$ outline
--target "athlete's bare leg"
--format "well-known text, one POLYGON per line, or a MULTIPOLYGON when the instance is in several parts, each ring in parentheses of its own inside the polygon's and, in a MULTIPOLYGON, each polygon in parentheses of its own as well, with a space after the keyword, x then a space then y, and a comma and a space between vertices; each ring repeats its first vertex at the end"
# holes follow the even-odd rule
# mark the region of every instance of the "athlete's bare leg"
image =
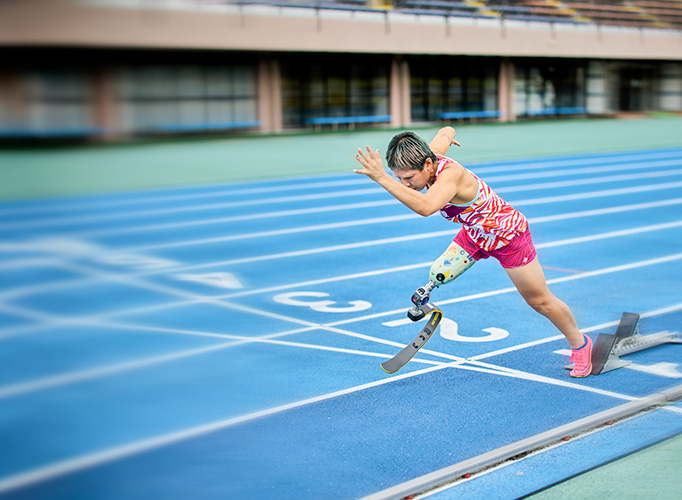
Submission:
POLYGON ((585 338, 578 329, 575 319, 569 307, 562 301, 552 294, 547 285, 543 271, 536 257, 528 264, 521 267, 505 270, 521 295, 532 308, 549 319, 561 332, 566 338, 573 349, 579 349, 585 342, 585 338))

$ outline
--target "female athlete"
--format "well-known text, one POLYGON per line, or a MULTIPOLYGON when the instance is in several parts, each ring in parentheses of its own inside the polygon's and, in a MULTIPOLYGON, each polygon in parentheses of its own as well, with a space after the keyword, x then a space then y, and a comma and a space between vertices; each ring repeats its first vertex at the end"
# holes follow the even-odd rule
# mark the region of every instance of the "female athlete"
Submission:
POLYGON ((357 174, 364 174, 377 183, 408 208, 423 216, 428 216, 438 211, 447 219, 461 224, 462 228, 447 249, 431 266, 428 291, 454 280, 480 259, 492 257, 498 260, 523 298, 534 310, 548 318, 566 338, 572 349, 572 360, 575 364, 570 376, 583 377, 590 375, 592 340, 579 331, 571 309, 549 290, 533 244, 527 220, 524 215, 507 203, 476 175, 445 155, 451 145, 460 145, 455 139, 455 129, 449 126, 440 129, 429 145, 412 131, 397 134, 389 143, 386 159, 395 179, 386 172, 378 149, 374 152, 368 145, 365 152, 359 148, 356 157, 363 168, 354 170, 357 174))

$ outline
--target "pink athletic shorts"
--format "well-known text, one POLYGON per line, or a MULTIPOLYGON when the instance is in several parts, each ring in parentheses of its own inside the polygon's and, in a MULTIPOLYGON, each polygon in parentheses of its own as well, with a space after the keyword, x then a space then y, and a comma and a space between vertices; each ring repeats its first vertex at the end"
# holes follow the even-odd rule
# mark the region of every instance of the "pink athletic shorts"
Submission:
POLYGON ((462 228, 456 236, 453 241, 460 246, 475 260, 485 259, 492 256, 498 260, 504 268, 514 268, 521 267, 531 262, 536 256, 536 252, 529 229, 513 238, 510 243, 494 251, 487 251, 480 248, 469 236, 462 228))

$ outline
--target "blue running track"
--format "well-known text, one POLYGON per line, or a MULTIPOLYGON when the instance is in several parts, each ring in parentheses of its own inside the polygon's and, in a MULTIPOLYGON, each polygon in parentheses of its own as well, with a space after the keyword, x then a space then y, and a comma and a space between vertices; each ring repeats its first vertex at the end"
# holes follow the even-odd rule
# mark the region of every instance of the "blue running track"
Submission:
MULTIPOLYGON (((409 364, 391 376, 379 368, 422 328, 404 317, 412 292, 427 281, 429 264, 441 254, 459 227, 438 216, 417 217, 364 176, 347 175, 0 203, 0 497, 12 499, 355 499, 374 494, 529 437, 682 384, 682 346, 666 345, 630 355, 630 367, 583 379, 571 379, 566 368, 568 344, 552 325, 526 305, 496 261, 481 261, 454 283, 436 290, 432 297, 446 315, 437 333, 409 364)), ((642 334, 682 329, 682 148, 502 162, 469 166, 529 219, 540 260, 553 293, 570 305, 582 330, 595 338, 599 332, 613 333, 623 311, 640 313, 642 334)), ((647 414, 655 429, 631 441, 627 432, 596 433, 577 448, 558 446, 544 454, 549 465, 538 466, 538 477, 519 486, 499 471, 436 493, 444 498, 516 498, 641 447, 682 431, 682 408, 673 404, 647 414)))

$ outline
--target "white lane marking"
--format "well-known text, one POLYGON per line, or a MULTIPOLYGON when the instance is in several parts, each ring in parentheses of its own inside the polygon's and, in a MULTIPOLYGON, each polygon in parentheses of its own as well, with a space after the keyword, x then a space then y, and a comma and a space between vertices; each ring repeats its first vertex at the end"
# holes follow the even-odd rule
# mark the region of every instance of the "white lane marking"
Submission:
POLYGON ((467 360, 446 364, 439 363, 435 366, 396 376, 296 402, 244 415, 190 428, 144 440, 60 461, 0 479, 0 492, 4 492, 117 460, 171 444, 197 437, 233 426, 298 408, 410 378, 446 368, 454 368, 548 384, 595 393, 619 399, 632 400, 638 399, 630 396, 583 386, 573 382, 558 380, 484 363, 477 363, 473 366, 464 364, 467 360))
MULTIPOLYGON (((260 289, 251 290, 223 295, 216 296, 215 298, 228 298, 313 285, 377 275, 387 272, 399 271, 419 268, 432 265, 430 261, 429 262, 348 275, 260 289)), ((657 224, 581 237, 536 244, 536 248, 546 248, 642 233, 681 226, 682 221, 675 221, 669 223, 657 224)), ((0 300, 6 300, 36 293, 42 293, 79 286, 95 282, 94 278, 86 277, 36 285, 29 285, 11 288, 0 293, 0 300)), ((585 212, 578 212, 570 214, 560 214, 546 218, 530 218, 529 223, 537 223, 564 218, 578 217, 582 215, 595 215, 603 212, 598 209, 585 212)), ((174 273, 200 268, 209 268, 218 264, 204 264, 171 269, 174 273)), ((425 233, 417 236, 424 238, 435 236, 442 236, 443 232, 425 233)), ((648 204, 642 204, 646 206, 617 207, 624 210, 629 209, 649 208, 648 204)), ((63 261, 53 259, 48 261, 53 268, 63 261)), ((154 272, 131 273, 131 276, 140 276, 152 274, 157 274, 154 272)), ((373 242, 363 242, 363 246, 374 244, 382 244, 384 240, 377 240, 373 242)), ((321 251, 334 251, 338 247, 323 247, 321 251)), ((272 254, 266 258, 280 258, 281 254, 272 254)), ((251 257, 252 261, 264 259, 266 257, 251 257)), ((682 203, 681 197, 677 203, 682 203)), ((603 209, 609 212, 613 209, 603 209)), ((29 263, 36 264, 31 259, 29 263)), ((451 234, 449 230, 444 234, 451 234)), ((388 243, 394 242, 392 238, 388 243)), ((413 235, 410 239, 415 239, 413 235)))
POLYGON ((291 403, 255 412, 173 432, 148 439, 56 462, 29 470, 0 479, 0 493, 27 486, 36 483, 144 452, 174 443, 193 438, 257 419, 347 395, 442 369, 449 365, 439 365, 392 377, 291 403))
MULTIPOLYGON (((322 199, 356 196, 371 194, 386 194, 382 187, 368 187, 370 188, 342 191, 336 191, 303 195, 272 198, 244 200, 235 202, 230 202, 174 207, 127 212, 112 211, 105 214, 85 215, 62 217, 52 217, 5 223, 0 223, 0 229, 7 229, 62 226, 70 224, 107 221, 184 212, 195 212, 209 210, 218 210, 250 206, 269 205, 293 202, 310 201, 322 199)), ((679 165, 681 161, 670 161, 666 162, 656 162, 649 164, 639 164, 635 167, 626 165, 612 167, 601 167, 604 171, 615 170, 624 170, 632 168, 643 169, 669 165, 679 165)), ((552 172, 540 172, 520 176, 518 180, 536 177, 550 177, 558 175, 552 172)), ((560 175, 579 175, 581 169, 564 170, 560 175)), ((504 180, 512 180, 510 176, 493 177, 485 182, 492 182, 504 180)), ((632 191, 625 190, 620 193, 604 194, 604 196, 618 194, 626 194, 632 192, 641 192, 643 187, 639 186, 640 190, 632 191)), ((591 168, 587 172, 594 172, 600 170, 591 168)), ((510 204, 518 205, 520 201, 510 204)), ((581 199, 579 198, 566 198, 570 199, 581 199)))
MULTIPOLYGON (((547 280, 547 285, 590 278, 596 276, 624 271, 632 269, 671 262, 682 259, 682 253, 670 255, 658 258, 645 260, 617 266, 586 272, 582 274, 574 275, 547 280)), ((439 306, 491 297, 498 295, 515 292, 517 288, 511 287, 484 292, 438 301, 439 306)), ((399 314, 404 314, 406 309, 403 308, 394 310, 362 316, 360 317, 342 320, 335 322, 327 323, 327 326, 336 326, 361 321, 399 314)))
MULTIPOLYGON (((314 285, 367 277, 400 271, 429 267, 433 263, 430 261, 421 263, 366 272, 296 283, 274 287, 248 290, 215 297, 218 298, 229 298, 295 288, 305 287, 314 285)), ((594 235, 537 244, 535 248, 547 248, 585 242, 643 233, 664 229, 668 229, 682 226, 682 221, 678 221, 669 223, 652 225, 620 231, 616 231, 594 235)))
MULTIPOLYGON (((486 183, 502 182, 565 176, 583 176, 586 174, 591 174, 618 171, 620 172, 630 170, 643 170, 651 168, 678 166, 682 165, 682 158, 678 159, 658 161, 643 163, 634 163, 620 164, 597 167, 587 167, 573 168, 562 170, 551 170, 540 172, 533 172, 521 174, 515 173, 496 176, 486 176, 486 183)), ((569 183, 573 181, 566 181, 569 183)))
POLYGON ((399 205, 399 200, 392 199, 370 202, 354 203, 289 210, 265 211, 240 215, 236 215, 206 219, 174 222, 136 226, 114 227, 107 227, 96 229, 61 232, 70 236, 89 237, 96 237, 171 229, 176 229, 184 227, 191 227, 214 224, 221 224, 233 222, 251 221, 261 219, 271 219, 302 215, 353 210, 358 209, 373 208, 394 205, 399 205))
POLYGON ((132 252, 146 252, 153 250, 186 246, 199 245, 256 238, 279 236, 306 232, 323 231, 333 229, 352 227, 373 224, 381 224, 391 222, 397 222, 406 220, 419 218, 420 216, 416 214, 404 214, 400 215, 365 219, 323 224, 308 226, 273 230, 251 233, 244 233, 232 235, 204 238, 193 240, 185 240, 134 247, 126 247, 125 251, 132 252))
MULTIPOLYGON (((398 200, 390 199, 381 201, 307 208, 303 209, 270 211, 253 213, 249 214, 196 220, 144 225, 140 226, 127 225, 123 227, 109 227, 93 229, 69 231, 65 233, 72 236, 89 237, 106 236, 165 230, 214 224, 221 224, 249 220, 278 218, 295 215, 315 214, 325 212, 384 206, 398 204, 398 200)), ((631 180, 680 175, 682 171, 678 169, 634 174, 627 174, 556 182, 533 184, 524 184, 520 186, 507 186, 495 188, 496 192, 502 193, 537 190, 631 180)))
MULTIPOLYGON (((469 370, 549 384, 596 393, 616 398, 630 400, 637 399, 630 396, 591 388, 572 382, 553 379, 469 359, 445 365, 441 364, 436 366, 343 390, 293 403, 191 428, 145 440, 57 462, 10 476, 0 480, 0 492, 7 491, 123 458, 180 441, 192 438, 245 422, 360 391, 404 379, 417 376, 447 367, 469 370), (467 366, 462 363, 470 363, 475 366, 467 366)), ((647 313, 646 317, 680 309, 682 303, 647 313)), ((603 327, 598 325, 591 329, 603 327)))
POLYGON ((383 188, 370 187, 369 188, 346 191, 336 191, 329 193, 320 193, 305 195, 251 200, 245 201, 216 203, 204 205, 197 205, 147 210, 123 213, 115 211, 104 214, 63 217, 58 217, 6 223, 0 223, 0 229, 47 227, 59 226, 77 223, 98 222, 158 215, 164 215, 185 212, 196 212, 208 210, 218 210, 249 206, 256 206, 266 204, 276 205, 280 203, 309 201, 322 199, 361 196, 371 194, 386 194, 383 188))
MULTIPOLYGON (((235 184, 229 185, 211 184, 202 186, 162 188, 158 190, 141 192, 137 191, 118 193, 119 198, 113 199, 106 199, 87 197, 87 199, 78 197, 74 198, 63 198, 56 201, 52 200, 48 201, 40 200, 27 206, 0 209, 0 215, 15 215, 61 211, 80 211, 90 209, 119 207, 130 205, 140 205, 164 203, 164 202, 219 197, 240 196, 297 190, 318 189, 355 185, 366 185, 366 179, 349 179, 347 180, 289 184, 280 183, 276 185, 258 188, 254 187, 241 187, 235 184), (162 193, 175 190, 190 191, 196 192, 175 195, 162 193), (221 189, 221 186, 226 186, 231 189, 221 189)), ((247 182, 243 186, 252 185, 255 183, 247 182)))
MULTIPOLYGON (((27 206, 0 208, 0 215, 13 215, 72 210, 82 210, 140 204, 156 204, 162 202, 214 197, 225 197, 233 195, 247 195, 296 190, 315 189, 367 184, 366 180, 354 178, 339 180, 324 180, 324 176, 300 177, 296 183, 288 184, 275 179, 266 182, 278 184, 270 186, 251 187, 254 183, 222 183, 153 189, 131 192, 115 193, 116 199, 100 199, 89 196, 81 197, 68 197, 55 200, 42 200, 27 206), (170 191, 183 191, 183 194, 165 194, 170 191)), ((471 164, 470 168, 484 173, 540 170, 577 165, 582 166, 609 164, 615 162, 624 162, 629 163, 654 161, 661 158, 678 158, 682 161, 682 151, 640 152, 625 154, 589 155, 579 158, 569 159, 535 158, 512 162, 485 162, 493 165, 479 164, 471 164)))
MULTIPOLYGON (((153 366, 159 364, 176 361, 243 345, 260 343, 325 351, 389 359, 394 355, 359 350, 280 340, 273 338, 282 336, 313 331, 313 327, 262 337, 251 337, 164 328, 144 327, 139 327, 135 325, 125 325, 125 329, 134 329, 172 333, 182 333, 186 335, 227 339, 232 341, 204 347, 106 365, 33 379, 17 383, 0 386, 0 400, 67 385, 153 366)), ((424 364, 444 366, 444 362, 433 361, 414 357, 412 361, 424 364)))

